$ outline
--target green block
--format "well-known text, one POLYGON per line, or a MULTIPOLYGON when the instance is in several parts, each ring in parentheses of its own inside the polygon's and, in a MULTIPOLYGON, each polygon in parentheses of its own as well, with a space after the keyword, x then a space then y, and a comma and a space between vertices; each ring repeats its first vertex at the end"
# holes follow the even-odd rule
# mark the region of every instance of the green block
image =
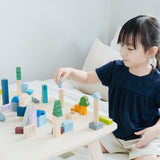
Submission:
POLYGON ((99 116, 99 121, 100 121, 108 125, 111 125, 113 122, 114 121, 110 118, 100 115, 99 116))
POLYGON ((17 80, 21 80, 21 67, 16 67, 16 72, 17 80))
POLYGON ((86 107, 90 105, 89 100, 88 102, 88 97, 86 96, 82 96, 84 97, 81 97, 79 104, 81 106, 86 106, 86 107))
POLYGON ((61 105, 60 100, 55 100, 54 105, 54 106, 52 114, 57 117, 59 117, 63 116, 61 105))

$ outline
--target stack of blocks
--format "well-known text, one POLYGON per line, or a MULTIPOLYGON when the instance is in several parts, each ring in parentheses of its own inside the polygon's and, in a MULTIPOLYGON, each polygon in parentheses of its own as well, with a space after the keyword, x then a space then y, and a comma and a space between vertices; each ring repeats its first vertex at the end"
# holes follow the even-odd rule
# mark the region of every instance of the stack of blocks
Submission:
POLYGON ((93 122, 89 123, 89 128, 96 130, 101 129, 99 128, 103 128, 103 123, 101 122, 99 122, 99 99, 101 99, 102 98, 99 92, 97 92, 93 94, 92 97, 94 97, 94 113, 93 122))
POLYGON ((53 110, 53 114, 52 112, 53 118, 52 122, 53 128, 53 136, 58 137, 61 135, 61 123, 63 114, 62 113, 61 103, 60 100, 55 100, 53 110))

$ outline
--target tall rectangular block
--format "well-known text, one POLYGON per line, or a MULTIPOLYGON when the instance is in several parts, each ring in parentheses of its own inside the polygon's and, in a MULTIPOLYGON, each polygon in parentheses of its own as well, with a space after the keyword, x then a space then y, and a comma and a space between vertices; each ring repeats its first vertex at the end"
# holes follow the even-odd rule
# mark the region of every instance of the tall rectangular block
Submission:
POLYGON ((47 85, 42 85, 42 99, 43 103, 48 103, 48 96, 47 85))
POLYGON ((2 79, 1 81, 2 89, 2 93, 3 105, 10 103, 9 102, 9 98, 8 85, 8 79, 2 79))

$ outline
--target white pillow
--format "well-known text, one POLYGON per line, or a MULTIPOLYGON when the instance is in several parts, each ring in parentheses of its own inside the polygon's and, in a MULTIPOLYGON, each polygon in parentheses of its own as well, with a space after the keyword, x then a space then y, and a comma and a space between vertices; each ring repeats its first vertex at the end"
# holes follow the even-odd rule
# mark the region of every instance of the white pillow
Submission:
MULTIPOLYGON (((96 39, 93 44, 90 50, 88 55, 85 60, 82 70, 87 71, 92 71, 96 69, 96 68, 101 66, 113 60, 117 59, 121 59, 120 54, 119 52, 114 49, 110 47, 109 47, 103 43, 98 39, 96 39)), ((102 84, 85 85, 79 84, 75 84, 75 88, 78 89, 83 92, 88 94, 92 94, 97 91, 101 93, 102 99, 108 101, 108 87, 102 86, 102 84)))

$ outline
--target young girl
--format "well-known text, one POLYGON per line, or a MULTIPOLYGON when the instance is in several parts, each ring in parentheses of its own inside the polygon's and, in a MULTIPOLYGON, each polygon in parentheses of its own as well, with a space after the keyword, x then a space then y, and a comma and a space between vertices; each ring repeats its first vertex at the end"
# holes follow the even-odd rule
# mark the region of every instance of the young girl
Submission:
POLYGON ((119 35, 118 41, 121 45, 120 53, 123 60, 115 60, 95 70, 96 71, 87 72, 70 68, 59 68, 55 74, 55 81, 58 85, 60 76, 62 78, 62 82, 68 77, 76 82, 86 84, 101 83, 104 85, 109 87, 109 117, 113 119, 118 125, 117 130, 111 135, 105 137, 100 140, 104 151, 112 153, 120 152, 129 154, 129 159, 140 160, 160 160, 160 119, 159 121, 160 113, 159 109, 160 107, 160 72, 157 70, 160 69, 159 63, 160 57, 160 24, 159 20, 153 17, 141 15, 130 20, 123 25, 119 35), (148 62, 153 55, 157 58, 157 64, 156 69, 148 62))

